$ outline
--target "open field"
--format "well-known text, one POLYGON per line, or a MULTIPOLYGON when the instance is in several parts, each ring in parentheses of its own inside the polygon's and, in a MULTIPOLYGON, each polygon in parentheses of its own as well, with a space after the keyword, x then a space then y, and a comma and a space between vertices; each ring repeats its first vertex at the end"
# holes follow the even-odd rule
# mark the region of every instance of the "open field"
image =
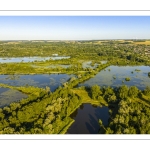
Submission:
POLYGON ((101 106, 103 105, 108 106, 107 102, 103 99, 99 101, 97 100, 95 100, 89 97, 88 92, 84 90, 75 89, 71 90, 73 91, 73 93, 77 94, 80 98, 81 96, 82 102, 83 103, 89 103, 94 105, 101 106))
POLYGON ((133 42, 133 44, 137 44, 138 45, 139 44, 150 45, 150 40, 143 42, 133 42))

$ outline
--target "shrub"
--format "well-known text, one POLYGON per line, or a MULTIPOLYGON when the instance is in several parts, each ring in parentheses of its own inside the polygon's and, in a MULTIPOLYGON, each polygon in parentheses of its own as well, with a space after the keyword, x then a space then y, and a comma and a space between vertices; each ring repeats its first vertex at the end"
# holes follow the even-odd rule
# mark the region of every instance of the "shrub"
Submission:
POLYGON ((128 77, 125 78, 126 81, 130 81, 130 78, 128 77))

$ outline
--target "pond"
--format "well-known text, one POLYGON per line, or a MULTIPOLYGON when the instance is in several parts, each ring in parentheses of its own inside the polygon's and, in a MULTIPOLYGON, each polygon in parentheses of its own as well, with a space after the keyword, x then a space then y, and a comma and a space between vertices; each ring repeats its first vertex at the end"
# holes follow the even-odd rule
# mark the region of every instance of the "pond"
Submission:
POLYGON ((14 63, 23 62, 27 62, 42 61, 49 60, 50 59, 54 60, 67 59, 71 57, 69 56, 56 56, 54 57, 9 57, 11 58, 8 57, 0 58, 0 62, 3 63, 14 63))
POLYGON ((100 128, 98 121, 100 119, 101 119, 104 125, 108 125, 109 116, 108 107, 104 107, 94 106, 90 104, 82 104, 71 116, 75 121, 70 127, 68 130, 66 134, 97 134, 100 128))
POLYGON ((131 86, 136 86, 141 90, 145 89, 146 86, 150 86, 150 78, 148 76, 148 72, 150 72, 150 67, 148 66, 110 66, 106 68, 98 73, 95 77, 91 78, 88 80, 78 85, 79 86, 91 86, 96 84, 102 87, 103 86, 119 87, 120 86, 126 84, 124 85, 131 86), (126 81, 125 78, 128 77, 130 78, 130 81, 126 81))
POLYGON ((0 88, 0 107, 3 107, 8 105, 12 102, 18 101, 22 99, 23 98, 27 98, 28 96, 27 95, 16 90, 11 89, 7 88, 0 88))
POLYGON ((91 65, 92 61, 86 61, 88 62, 83 62, 82 65, 83 68, 93 68, 91 69, 97 68, 95 67, 99 64, 95 63, 92 67, 91 65))
MULTIPOLYGON (((92 66, 92 61, 85 61, 87 62, 83 62, 82 65, 83 68, 90 68, 94 69, 100 64, 96 63, 93 65, 92 66)), ((106 64, 108 62, 106 61, 100 61, 101 64, 106 64)))
POLYGON ((101 61, 100 60, 101 64, 106 64, 108 62, 105 60, 101 61))
POLYGON ((47 86, 51 88, 50 89, 53 93, 53 91, 64 83, 68 81, 70 78, 74 76, 75 75, 59 74, 41 74, 39 75, 0 75, 0 83, 9 84, 7 85, 16 86, 34 86, 44 88, 47 86))

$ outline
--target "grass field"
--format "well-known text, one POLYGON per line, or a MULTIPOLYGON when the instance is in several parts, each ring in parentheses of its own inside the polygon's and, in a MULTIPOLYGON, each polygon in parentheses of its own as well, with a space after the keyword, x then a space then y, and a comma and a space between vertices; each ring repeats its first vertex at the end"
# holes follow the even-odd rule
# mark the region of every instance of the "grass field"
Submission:
POLYGON ((142 42, 133 42, 133 44, 139 44, 150 45, 150 40, 148 40, 144 42, 140 41, 142 42))
POLYGON ((80 98, 81 96, 82 102, 83 103, 89 103, 94 105, 101 106, 103 105, 108 106, 107 102, 104 100, 99 100, 101 101, 95 100, 90 98, 87 91, 79 89, 72 89, 73 93, 77 94, 80 98))
POLYGON ((142 41, 143 40, 139 41, 141 40, 137 41, 127 40, 128 41, 122 40, 116 40, 121 43, 124 42, 130 42, 132 44, 137 45, 142 44, 146 45, 150 45, 150 40, 142 41))

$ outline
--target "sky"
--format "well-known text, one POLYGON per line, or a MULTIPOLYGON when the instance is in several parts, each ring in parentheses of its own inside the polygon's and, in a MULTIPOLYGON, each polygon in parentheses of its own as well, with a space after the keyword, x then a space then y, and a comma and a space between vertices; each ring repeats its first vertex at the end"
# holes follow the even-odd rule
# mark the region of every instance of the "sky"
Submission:
POLYGON ((150 39, 150 16, 0 16, 0 40, 91 40, 112 39, 150 39))

